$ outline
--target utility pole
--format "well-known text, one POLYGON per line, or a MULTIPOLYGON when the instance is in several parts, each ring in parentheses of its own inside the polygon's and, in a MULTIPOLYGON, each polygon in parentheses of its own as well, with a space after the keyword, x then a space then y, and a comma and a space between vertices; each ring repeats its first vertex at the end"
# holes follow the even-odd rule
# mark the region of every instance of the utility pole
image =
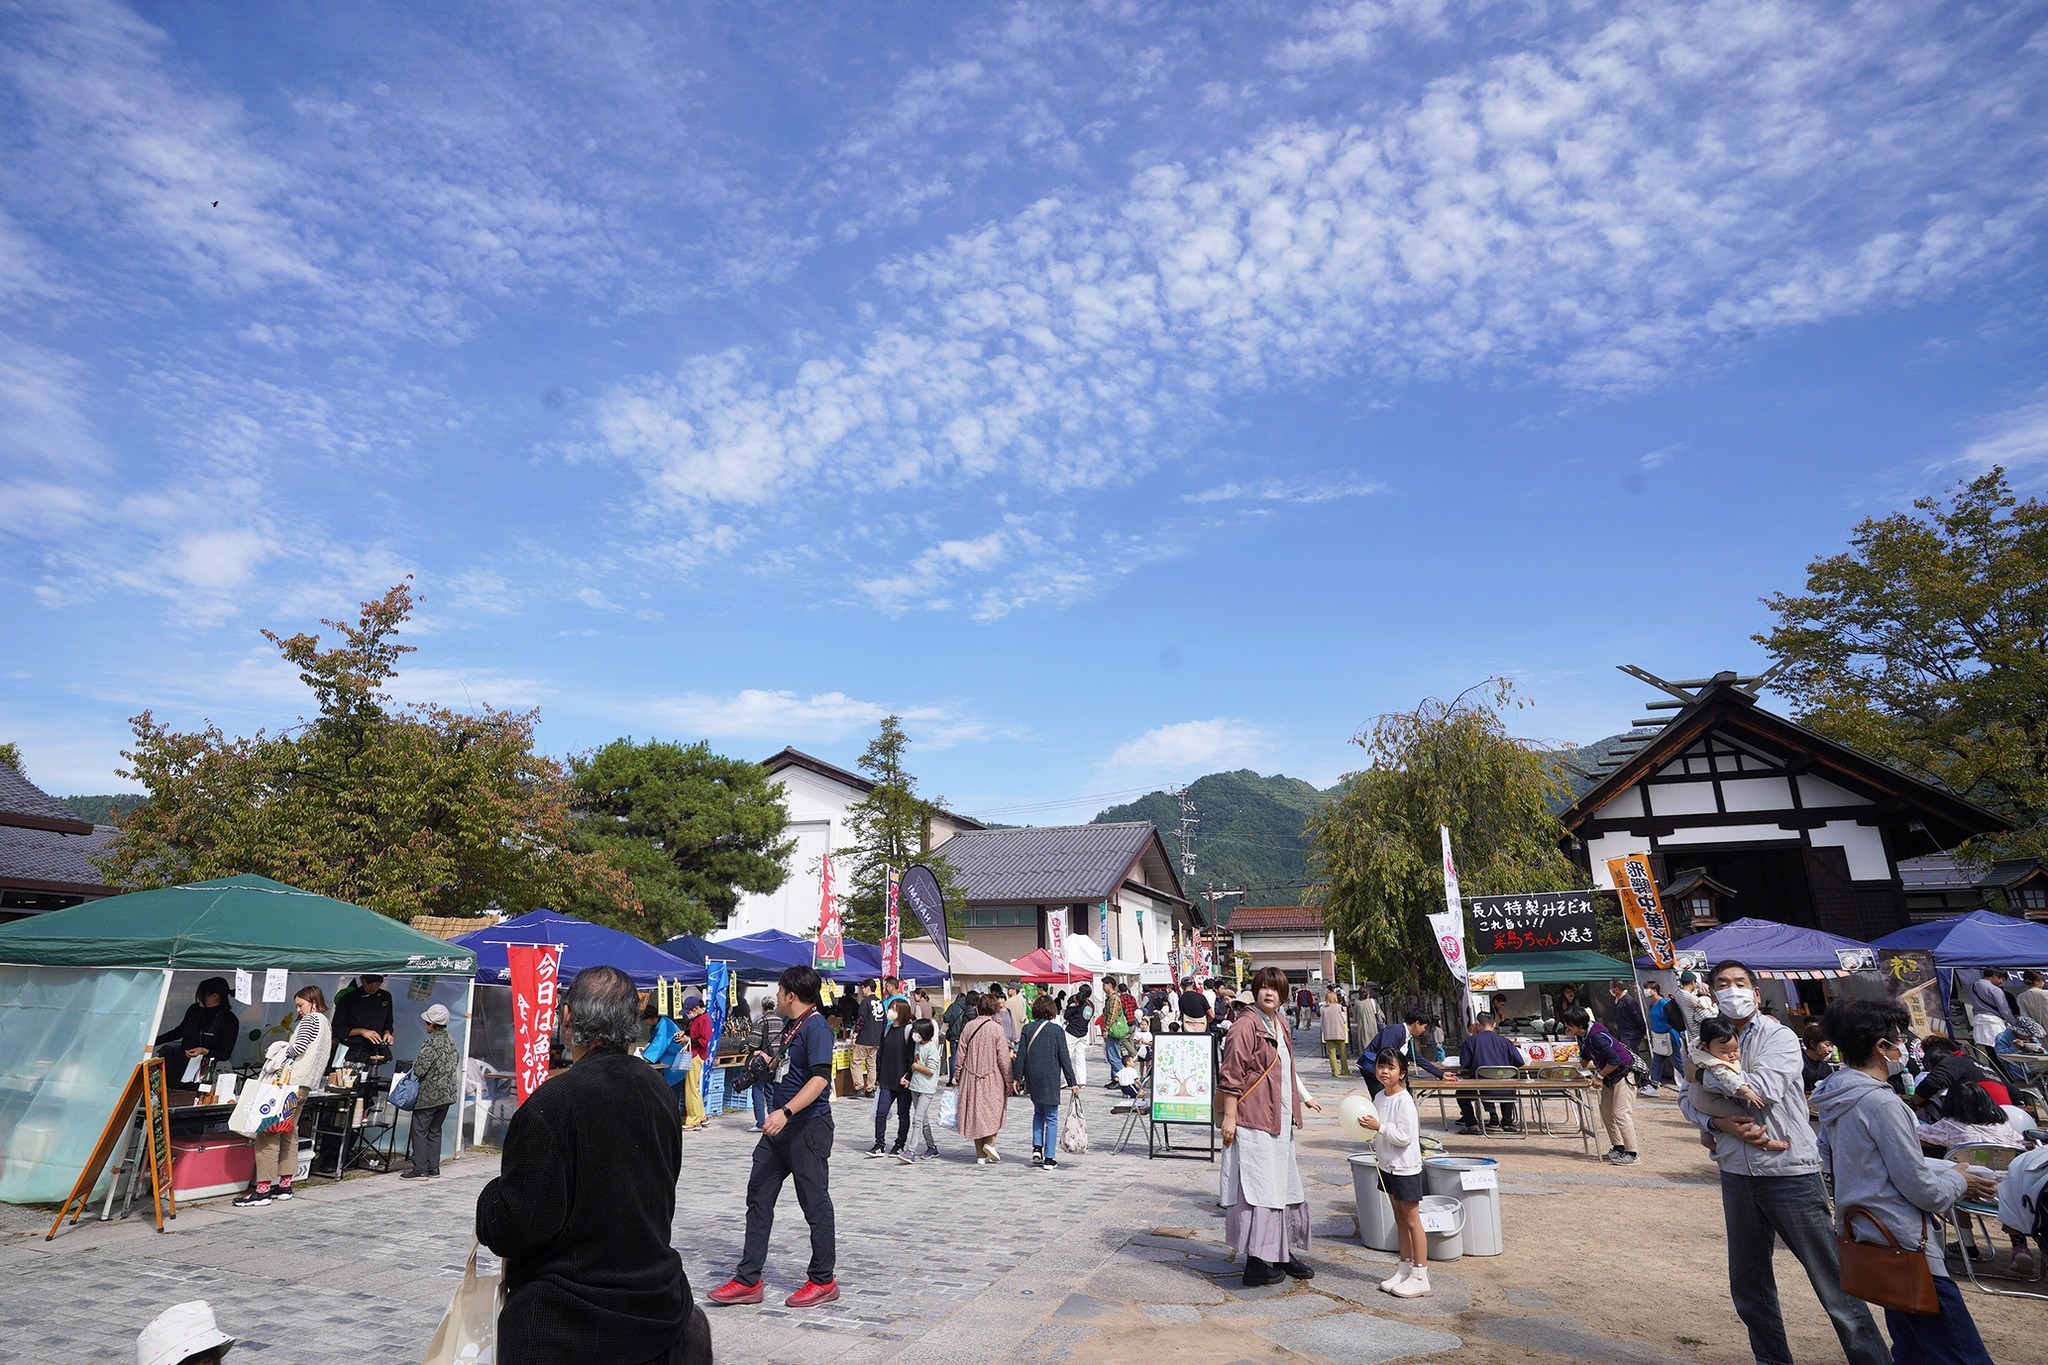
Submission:
MULTIPOLYGON (((1181 881, 1184 889, 1192 889, 1195 858, 1193 843, 1195 831, 1199 823, 1199 814, 1188 791, 1183 787, 1176 785, 1168 789, 1178 805, 1179 816, 1176 830, 1181 864, 1181 881)), ((1174 937, 1177 944, 1179 938, 1177 930, 1174 937)))

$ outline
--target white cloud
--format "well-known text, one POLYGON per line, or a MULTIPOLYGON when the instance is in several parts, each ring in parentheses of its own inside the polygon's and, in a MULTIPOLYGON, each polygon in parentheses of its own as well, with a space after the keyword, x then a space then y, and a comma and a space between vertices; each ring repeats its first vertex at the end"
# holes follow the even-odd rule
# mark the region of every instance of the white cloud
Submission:
POLYGON ((2014 482, 2032 485, 2045 475, 2033 467, 2048 462, 2048 401, 2040 401, 1999 415, 1987 424, 1987 434, 1970 443, 1951 463, 1951 467, 1980 472, 2000 465, 2012 472, 2014 482))
POLYGON ((104 466, 105 453, 87 414, 90 403, 87 368, 81 360, 0 333, 0 467, 20 470, 31 463, 53 469, 68 478, 90 473, 104 466))
POLYGON ((1272 750, 1275 738, 1270 731, 1245 720, 1220 717, 1161 725, 1117 746, 1099 765, 1099 775, 1141 782, 1162 782, 1252 763, 1272 750))
POLYGON ((2037 63, 2005 52, 1991 29, 1945 25, 1914 4, 1873 4, 1845 14, 1756 0, 1677 8, 1640 1, 1508 54, 1477 54, 1398 101, 1361 104, 1344 116, 1283 122, 1209 161, 1149 164, 1118 194, 1061 193, 881 269, 872 325, 842 344, 799 343, 785 359, 737 348, 615 387, 600 398, 598 437, 673 512, 762 509, 787 496, 993 479, 1054 497, 1130 479, 1177 455, 1227 399, 1344 374, 1389 378, 1507 370, 1593 390, 1637 388, 1731 340, 1939 295, 1994 266, 2042 212, 2034 181, 2044 129, 2023 115, 2037 63))
POLYGON ((1646 472, 1659 468, 1668 462, 1684 449, 1684 443, 1676 443, 1653 450, 1640 456, 1637 463, 1640 470, 1646 472))
POLYGON ((935 747, 990 738, 1005 731, 950 705, 894 706, 858 699, 839 691, 802 695, 791 691, 744 689, 730 695, 693 694, 653 699, 635 708, 637 713, 657 715, 689 734, 783 744, 849 738, 874 730, 885 716, 898 715, 913 740, 935 747))
POLYGON ((1195 504, 1208 504, 1244 501, 1255 502, 1272 502, 1308 505, 1349 498, 1370 496, 1385 491, 1385 484, 1370 482, 1358 482, 1341 484, 1296 482, 1270 479, 1251 482, 1232 482, 1198 492, 1183 495, 1182 501, 1195 504))

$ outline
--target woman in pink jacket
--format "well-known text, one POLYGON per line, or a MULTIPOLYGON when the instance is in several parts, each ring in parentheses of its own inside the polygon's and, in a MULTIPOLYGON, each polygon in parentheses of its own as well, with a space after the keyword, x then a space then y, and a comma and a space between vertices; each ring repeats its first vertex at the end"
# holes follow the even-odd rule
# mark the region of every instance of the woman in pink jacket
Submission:
POLYGON ((1248 1288, 1277 1283, 1286 1275, 1308 1280, 1315 1273, 1297 1254, 1309 1247, 1310 1224, 1298 1162, 1296 1133, 1303 1123, 1303 1109, 1321 1110, 1299 1077, 1292 1052, 1290 1030, 1282 1012, 1288 985, 1284 972, 1269 966, 1258 971, 1250 982, 1254 1009, 1245 1011, 1232 1026, 1223 1049, 1218 1088, 1222 1105, 1221 1132, 1224 1151, 1219 1171, 1228 1245, 1245 1259, 1243 1282, 1248 1288))

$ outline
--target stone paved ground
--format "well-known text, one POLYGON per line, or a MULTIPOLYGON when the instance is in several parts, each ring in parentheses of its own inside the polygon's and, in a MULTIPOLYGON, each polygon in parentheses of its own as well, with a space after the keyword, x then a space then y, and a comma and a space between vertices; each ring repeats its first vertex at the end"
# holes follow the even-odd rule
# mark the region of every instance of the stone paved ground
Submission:
MULTIPOLYGON (((844 1299, 822 1312, 790 1313, 777 1299, 800 1283, 808 1245, 792 1191, 786 1191, 770 1255, 767 1306, 713 1311, 717 1357, 724 1361, 934 1362, 1198 1359, 1208 1365, 1281 1358, 1369 1363, 1449 1356, 1479 1365, 1573 1359, 1639 1365, 1661 1360, 1742 1361, 1741 1336, 1712 1263, 1719 1246, 1718 1196, 1711 1175, 1664 1104, 1640 1106, 1646 1162, 1624 1173, 1582 1156, 1575 1140, 1502 1144, 1508 1255, 1467 1259, 1433 1273, 1436 1297, 1403 1304, 1375 1291, 1391 1258, 1356 1243, 1344 1153, 1360 1147, 1317 1119, 1304 1139, 1304 1171, 1316 1224, 1315 1281, 1246 1292, 1222 1242, 1211 1164, 1106 1154, 1113 1132, 1104 1091, 1089 1091, 1093 1152, 1046 1173, 1028 1167, 1028 1105, 1012 1101, 1001 1167, 977 1169, 955 1135, 941 1133, 947 1159, 921 1168, 860 1158, 872 1132, 861 1104, 841 1102, 833 1173, 844 1299), (1662 1257, 1663 1304, 1633 1275, 1647 1249, 1692 1243, 1706 1267, 1682 1276, 1662 1257), (1615 1293, 1585 1293, 1606 1264, 1622 1271, 1615 1293)), ((290 1204, 237 1212, 218 1200, 188 1207, 165 1236, 141 1222, 79 1225, 44 1243, 49 1214, 0 1207, 0 1359, 30 1363, 128 1359, 138 1329, 163 1305, 204 1296, 242 1341, 236 1359, 330 1365, 417 1360, 461 1272, 476 1191, 496 1170, 493 1156, 472 1155, 431 1183, 381 1177, 313 1187, 290 1204)), ((734 1115, 687 1139, 674 1240, 698 1293, 726 1279, 739 1250, 750 1119, 734 1115)), ((2040 1326, 2042 1304, 1969 1298, 2001 1361, 2040 1326)), ((1800 1358, 1833 1358, 1818 1308, 1783 1257, 1780 1276, 1800 1358)), ((1329 1107, 1351 1087, 1326 1076, 1310 1081, 1329 1107)))

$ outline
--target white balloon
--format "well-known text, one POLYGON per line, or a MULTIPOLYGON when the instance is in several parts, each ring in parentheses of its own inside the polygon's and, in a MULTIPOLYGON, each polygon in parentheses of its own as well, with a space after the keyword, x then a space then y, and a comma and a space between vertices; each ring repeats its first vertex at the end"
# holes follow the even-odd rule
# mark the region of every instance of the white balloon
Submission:
POLYGON ((1366 1139, 1372 1136, 1371 1130, 1366 1129, 1359 1124, 1360 1118, 1377 1113, 1371 1101, 1365 1095, 1353 1094, 1345 1097, 1338 1105, 1338 1116, 1342 1135, 1347 1138, 1366 1139))

